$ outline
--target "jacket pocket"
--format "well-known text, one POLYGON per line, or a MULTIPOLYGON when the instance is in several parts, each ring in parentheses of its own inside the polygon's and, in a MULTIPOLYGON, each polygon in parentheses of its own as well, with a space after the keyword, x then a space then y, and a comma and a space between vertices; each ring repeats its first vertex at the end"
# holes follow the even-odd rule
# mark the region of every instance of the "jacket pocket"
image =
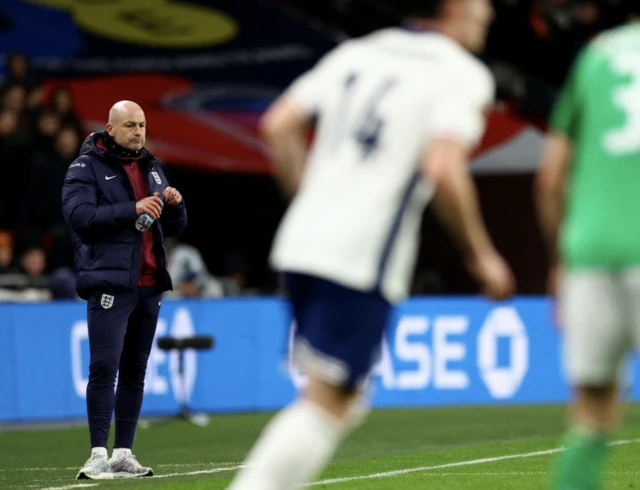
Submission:
POLYGON ((122 270, 128 269, 132 267, 131 254, 131 245, 123 243, 97 243, 92 248, 93 252, 92 254, 91 269, 95 270, 99 269, 122 270))

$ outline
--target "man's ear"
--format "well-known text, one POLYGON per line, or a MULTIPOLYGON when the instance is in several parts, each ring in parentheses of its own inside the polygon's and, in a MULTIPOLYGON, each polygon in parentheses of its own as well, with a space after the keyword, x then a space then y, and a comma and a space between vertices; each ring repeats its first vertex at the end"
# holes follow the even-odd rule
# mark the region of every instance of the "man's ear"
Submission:
POLYGON ((106 128, 107 131, 109 135, 113 136, 113 125, 111 123, 107 123, 106 128))

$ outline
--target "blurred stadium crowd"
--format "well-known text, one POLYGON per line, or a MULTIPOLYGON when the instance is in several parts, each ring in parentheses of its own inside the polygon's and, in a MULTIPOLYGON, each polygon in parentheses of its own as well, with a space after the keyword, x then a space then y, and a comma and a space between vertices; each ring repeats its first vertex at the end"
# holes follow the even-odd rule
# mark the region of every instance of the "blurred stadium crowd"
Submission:
POLYGON ((75 297, 73 290, 72 251, 67 228, 62 215, 60 190, 69 164, 77 156, 82 135, 80 122, 73 110, 73 96, 63 85, 46 94, 42 83, 30 77, 27 59, 18 53, 7 59, 7 78, 0 87, 0 231, 0 300, 45 299, 52 297, 75 297))
MULTIPOLYGON (((28 58, 15 53, 7 59, 7 78, 0 84, 0 301, 75 298, 72 264, 73 251, 62 214, 60 192, 68 165, 76 156, 85 133, 74 109, 73 94, 63 85, 46 91, 42 82, 30 76, 28 58)), ((492 26, 484 58, 492 69, 497 79, 500 99, 511 102, 523 116, 543 126, 558 89, 579 49, 598 32, 640 15, 640 0, 494 0, 496 18, 492 26)), ((397 24, 401 17, 391 2, 380 0, 331 0, 324 2, 307 2, 303 0, 276 0, 312 19, 318 20, 339 37, 359 36, 377 28, 397 24)), ((173 295, 218 297, 242 294, 246 279, 241 257, 233 269, 235 273, 226 279, 215 278, 209 272, 198 250, 185 244, 175 243, 170 249, 170 270, 176 290, 173 295)))
POLYGON ((496 78, 500 96, 515 103, 523 116, 543 126, 551 108, 558 88, 564 80, 580 48, 601 31, 617 26, 640 16, 640 3, 636 0, 494 0, 496 17, 491 29, 488 40, 486 58, 496 78))
POLYGON ((639 13, 638 2, 634 0, 497 0, 495 4, 496 18, 488 40, 488 52, 491 57, 509 63, 528 76, 555 86, 562 82, 578 50, 589 40, 600 31, 622 24, 639 13))

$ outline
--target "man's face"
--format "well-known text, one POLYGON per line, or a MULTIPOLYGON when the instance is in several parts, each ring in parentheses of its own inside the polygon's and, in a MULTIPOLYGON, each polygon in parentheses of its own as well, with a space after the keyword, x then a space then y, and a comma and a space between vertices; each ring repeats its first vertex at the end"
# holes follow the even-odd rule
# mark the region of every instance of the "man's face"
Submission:
POLYGON ((32 276, 39 276, 43 274, 46 268, 46 256, 43 249, 38 248, 34 248, 27 251, 22 257, 22 265, 27 275, 32 276))
POLYGON ((21 55, 16 55, 10 59, 8 69, 10 76, 17 78, 22 78, 26 75, 27 71, 27 65, 26 58, 21 55))
POLYGON ((138 151, 142 149, 145 143, 146 137, 146 121, 144 113, 140 109, 128 112, 123 112, 119 114, 117 119, 107 125, 107 131, 117 144, 131 151, 138 151))
POLYGON ((58 116, 54 114, 50 113, 42 113, 38 120, 38 124, 39 130, 41 134, 48 137, 52 137, 56 134, 59 129, 60 125, 60 120, 58 116))
POLYGON ((72 102, 73 102, 71 94, 69 91, 63 89, 57 91, 54 96, 53 105, 58 112, 64 114, 70 111, 72 107, 72 102))
POLYGON ((77 135, 75 131, 70 129, 62 129, 58 134, 56 141, 56 148, 59 154, 65 159, 74 158, 76 155, 78 147, 78 139, 77 135))
POLYGON ((16 130, 18 121, 16 113, 11 111, 5 110, 7 111, 0 112, 0 137, 6 137, 12 134, 16 130))
POLYGON ((26 94, 25 89, 20 86, 14 86, 7 91, 4 96, 3 104, 6 109, 18 112, 22 110, 25 102, 26 94))
POLYGON ((464 34, 462 40, 465 47, 472 52, 479 52, 483 50, 485 45, 489 26, 493 18, 493 10, 490 0, 457 0, 459 3, 459 17, 461 26, 464 34))
POLYGON ((0 247, 0 267, 8 267, 11 263, 13 259, 13 252, 11 244, 2 244, 0 247))

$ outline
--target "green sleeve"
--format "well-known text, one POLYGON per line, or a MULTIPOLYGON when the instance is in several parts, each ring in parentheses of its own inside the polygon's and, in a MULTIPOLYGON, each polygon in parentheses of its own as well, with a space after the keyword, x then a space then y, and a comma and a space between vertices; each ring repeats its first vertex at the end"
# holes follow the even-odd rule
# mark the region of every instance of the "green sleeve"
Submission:
POLYGON ((575 63, 555 103, 551 116, 549 126, 552 131, 561 133, 573 140, 577 135, 577 124, 581 106, 582 98, 580 95, 581 74, 584 56, 581 56, 575 63))

